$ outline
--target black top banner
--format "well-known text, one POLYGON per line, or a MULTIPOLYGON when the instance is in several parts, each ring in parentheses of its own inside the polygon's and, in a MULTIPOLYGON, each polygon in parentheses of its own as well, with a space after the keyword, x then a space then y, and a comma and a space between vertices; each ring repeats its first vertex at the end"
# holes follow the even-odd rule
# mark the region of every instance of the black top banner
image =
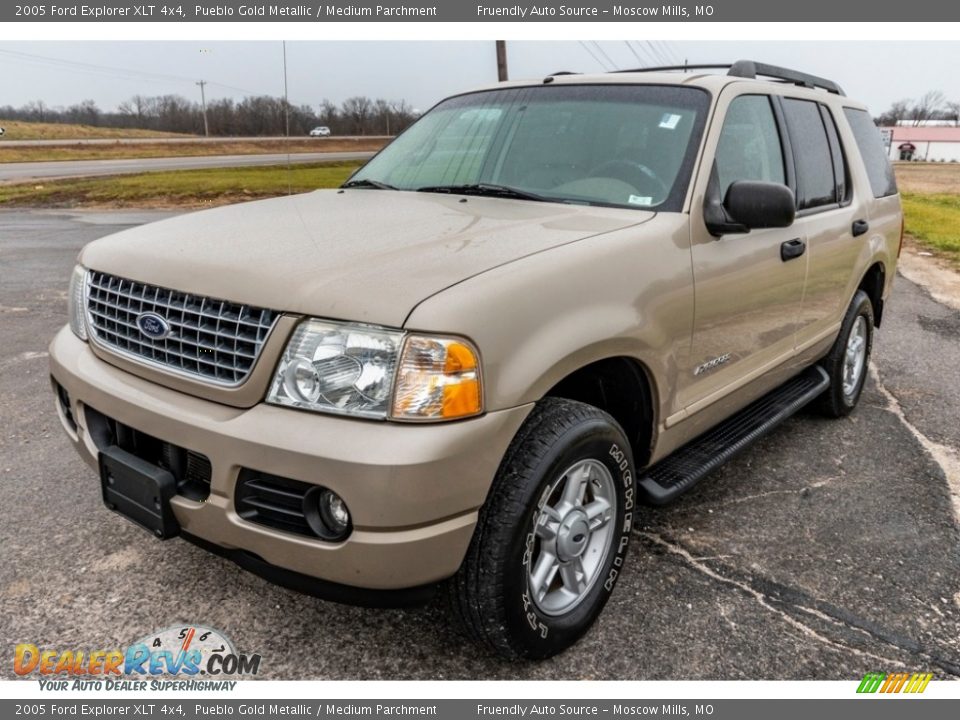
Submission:
POLYGON ((768 0, 713 0, 713 4, 659 4, 602 0, 511 2, 507 0, 437 0, 433 2, 384 0, 380 2, 339 0, 310 4, 240 2, 236 0, 177 2, 145 4, 124 0, 82 2, 31 2, 23 4, 3 4, 0 8, 0 22, 277 22, 561 22, 565 21, 622 23, 627 24, 661 22, 937 22, 960 20, 960 4, 933 0, 917 0, 907 3, 879 0, 864 2, 828 0, 804 0, 800 2, 772 2, 768 0))

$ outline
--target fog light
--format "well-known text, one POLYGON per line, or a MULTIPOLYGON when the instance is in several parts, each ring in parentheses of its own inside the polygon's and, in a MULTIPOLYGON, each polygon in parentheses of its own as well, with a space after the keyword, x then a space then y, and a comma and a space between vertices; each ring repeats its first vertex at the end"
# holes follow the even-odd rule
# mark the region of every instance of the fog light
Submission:
POLYGON ((304 495, 303 504, 304 516, 311 530, 322 539, 330 541, 339 541, 345 539, 352 529, 350 513, 343 499, 333 491, 320 487, 314 487, 304 495))
POLYGON ((350 514, 342 498, 335 493, 329 490, 324 490, 320 496, 320 511, 323 522, 335 536, 343 536, 349 528, 350 524, 350 514))

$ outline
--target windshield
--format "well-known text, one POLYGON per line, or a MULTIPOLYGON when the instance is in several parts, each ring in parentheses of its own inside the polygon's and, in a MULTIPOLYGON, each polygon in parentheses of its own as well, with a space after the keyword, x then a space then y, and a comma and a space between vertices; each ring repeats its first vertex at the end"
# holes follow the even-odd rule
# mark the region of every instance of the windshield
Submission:
POLYGON ((447 99, 431 110, 353 176, 349 185, 435 192, 504 189, 515 191, 513 197, 561 202, 582 203, 677 211, 681 208, 710 99, 704 90, 674 86, 546 85, 475 93, 447 99))

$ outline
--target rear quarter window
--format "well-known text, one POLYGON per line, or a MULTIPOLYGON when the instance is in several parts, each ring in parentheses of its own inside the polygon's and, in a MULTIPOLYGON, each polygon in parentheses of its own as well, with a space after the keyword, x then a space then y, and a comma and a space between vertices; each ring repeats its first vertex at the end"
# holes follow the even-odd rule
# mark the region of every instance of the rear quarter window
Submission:
POLYGON ((886 153, 878 130, 871 117, 866 111, 853 108, 844 108, 844 113, 849 123, 862 158, 864 163, 873 195, 877 198, 893 195, 898 191, 893 170, 886 153))

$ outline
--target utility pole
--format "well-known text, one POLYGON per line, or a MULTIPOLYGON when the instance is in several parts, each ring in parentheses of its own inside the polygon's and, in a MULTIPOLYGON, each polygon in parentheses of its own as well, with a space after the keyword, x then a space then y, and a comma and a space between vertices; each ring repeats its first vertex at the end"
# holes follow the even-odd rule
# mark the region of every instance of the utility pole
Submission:
POLYGON ((205 86, 208 81, 202 80, 196 83, 200 88, 201 92, 202 108, 204 127, 204 132, 206 137, 209 137, 209 129, 205 96, 205 86))
POLYGON ((286 42, 282 40, 283 58, 284 97, 285 129, 285 137, 289 138, 290 132, 289 105, 288 86, 287 61, 286 42))
POLYGON ((496 43, 497 66, 498 72, 498 79, 501 83, 508 79, 507 57, 505 41, 499 39, 496 43))

